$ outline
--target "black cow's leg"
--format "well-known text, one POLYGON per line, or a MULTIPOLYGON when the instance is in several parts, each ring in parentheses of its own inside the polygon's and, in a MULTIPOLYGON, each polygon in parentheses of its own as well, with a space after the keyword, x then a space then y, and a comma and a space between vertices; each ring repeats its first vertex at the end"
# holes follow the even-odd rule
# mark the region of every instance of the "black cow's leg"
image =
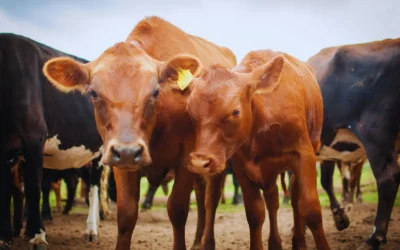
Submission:
MULTIPOLYGON (((12 237, 12 233, 10 213, 11 194, 12 190, 12 179, 11 169, 8 167, 6 167, 4 162, 1 162, 0 171, 0 250, 7 249, 11 246, 12 237)), ((1 155, 0 159, 5 159, 1 155)))
POLYGON ((47 243, 45 237, 45 228, 42 219, 40 211, 40 199, 42 179, 43 153, 43 147, 44 139, 39 137, 37 138, 33 138, 30 140, 26 141, 25 154, 25 158, 26 162, 23 168, 26 202, 29 212, 27 221, 26 226, 25 235, 31 237, 35 237, 30 241, 37 249, 40 248, 44 249, 45 244, 47 243))
POLYGON ((23 224, 23 209, 24 195, 21 189, 20 190, 17 186, 13 185, 13 191, 12 191, 14 210, 13 229, 13 236, 16 237, 20 236, 20 232, 22 228, 23 224))
POLYGON ((329 197, 331 210, 333 214, 336 227, 340 232, 345 229, 349 226, 350 222, 348 217, 345 212, 343 208, 338 201, 335 195, 333 185, 333 175, 335 167, 335 161, 325 161, 321 163, 321 182, 322 186, 327 193, 329 197))
POLYGON ((236 205, 238 204, 242 204, 243 202, 243 198, 242 193, 239 192, 239 190, 240 186, 238 181, 234 172, 232 170, 232 177, 234 188, 234 195, 233 199, 232 204, 236 205))
POLYGON ((43 193, 42 201, 42 217, 44 221, 51 221, 52 219, 51 208, 49 202, 49 196, 51 188, 52 179, 50 178, 43 178, 42 183, 42 195, 43 193))
POLYGON ((63 214, 65 215, 69 213, 73 206, 77 187, 79 179, 75 169, 67 169, 69 170, 65 170, 64 174, 64 178, 63 178, 66 184, 67 188, 67 201, 62 213, 63 214))
POLYGON ((149 185, 147 193, 144 201, 142 205, 142 209, 144 210, 149 209, 152 207, 152 203, 153 203, 154 196, 159 186, 154 186, 149 183, 149 185))
POLYGON ((85 240, 92 241, 98 241, 98 234, 99 212, 100 214, 99 208, 100 204, 99 203, 99 191, 101 174, 103 168, 99 167, 98 163, 100 159, 100 156, 92 161, 92 167, 90 170, 90 185, 90 189, 88 197, 89 201, 89 211, 87 221, 87 226, 85 232, 85 240))
POLYGON ((364 245, 359 248, 362 249, 379 249, 379 245, 386 242, 386 237, 390 219, 395 199, 397 194, 400 181, 400 167, 397 161, 397 155, 395 151, 395 141, 397 133, 397 128, 392 128, 389 126, 382 126, 385 124, 377 124, 373 127, 370 127, 366 124, 360 128, 360 135, 365 147, 370 164, 376 180, 378 192, 378 207, 374 223, 373 231, 364 245))

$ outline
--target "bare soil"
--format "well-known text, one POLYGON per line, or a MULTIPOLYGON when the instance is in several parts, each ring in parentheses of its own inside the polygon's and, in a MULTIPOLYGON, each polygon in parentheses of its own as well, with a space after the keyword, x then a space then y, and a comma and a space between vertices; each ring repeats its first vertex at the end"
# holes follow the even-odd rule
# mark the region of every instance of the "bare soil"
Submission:
MULTIPOLYGON (((100 222, 99 237, 99 242, 84 242, 83 235, 86 219, 86 212, 74 212, 69 215, 54 214, 53 221, 46 223, 47 239, 49 243, 48 250, 87 249, 106 250, 115 249, 117 234, 117 228, 115 204, 111 204, 112 212, 110 218, 100 222)), ((376 211, 376 205, 356 205, 349 215, 351 219, 351 224, 349 228, 341 232, 336 230, 329 208, 323 208, 324 228, 332 250, 349 250, 356 249, 366 238, 371 232, 374 215, 376 211)), ((139 250, 164 249, 172 249, 173 239, 172 228, 168 218, 167 211, 163 209, 141 212, 133 236, 131 249, 139 250)), ((249 249, 249 231, 244 211, 232 212, 221 212, 217 213, 215 228, 216 244, 217 249, 234 250, 249 249)), ((291 249, 291 230, 293 225, 292 208, 279 208, 279 226, 284 249, 291 249)), ((388 234, 388 243, 380 248, 395 250, 400 249, 400 208, 394 208, 388 234)), ((194 237, 197 215, 193 208, 189 213, 186 235, 187 248, 190 249, 194 237)), ((28 239, 18 238, 14 240, 13 249, 28 249, 28 239)), ((263 230, 265 250, 267 248, 267 241, 269 229, 269 222, 267 217, 263 230)), ((315 245, 310 231, 307 229, 307 241, 308 249, 315 249, 315 245)))

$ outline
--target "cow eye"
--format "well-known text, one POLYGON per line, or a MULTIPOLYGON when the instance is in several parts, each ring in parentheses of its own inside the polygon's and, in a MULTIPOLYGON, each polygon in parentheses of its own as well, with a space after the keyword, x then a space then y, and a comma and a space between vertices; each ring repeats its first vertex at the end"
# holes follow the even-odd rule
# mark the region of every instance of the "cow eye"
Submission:
POLYGON ((159 90, 158 89, 153 92, 153 97, 157 97, 159 94, 159 90))
POLYGON ((98 97, 97 93, 96 92, 92 90, 92 91, 89 92, 89 95, 94 98, 98 97))
POLYGON ((238 109, 235 109, 232 113, 232 114, 234 117, 238 117, 240 112, 238 109))

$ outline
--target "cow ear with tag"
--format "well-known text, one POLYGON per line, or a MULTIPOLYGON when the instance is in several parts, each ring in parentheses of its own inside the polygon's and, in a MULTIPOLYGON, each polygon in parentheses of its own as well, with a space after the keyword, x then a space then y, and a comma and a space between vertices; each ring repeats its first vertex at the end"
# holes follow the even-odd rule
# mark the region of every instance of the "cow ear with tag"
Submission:
POLYGON ((201 62, 195 57, 190 55, 182 54, 173 58, 167 62, 162 64, 159 71, 159 81, 161 85, 166 84, 170 84, 171 89, 178 89, 182 91, 188 88, 188 87, 194 78, 198 73, 201 67, 201 62))
POLYGON ((284 56, 277 56, 268 62, 256 68, 251 74, 252 78, 255 82, 255 86, 254 91, 261 93, 269 93, 274 91, 279 85, 284 66, 285 62, 284 56))
POLYGON ((90 70, 87 65, 76 61, 71 58, 67 57, 58 57, 49 60, 45 63, 42 70, 46 78, 58 89, 64 92, 69 92, 73 90, 79 90, 83 93, 85 90, 88 83, 89 85, 90 74, 90 70))

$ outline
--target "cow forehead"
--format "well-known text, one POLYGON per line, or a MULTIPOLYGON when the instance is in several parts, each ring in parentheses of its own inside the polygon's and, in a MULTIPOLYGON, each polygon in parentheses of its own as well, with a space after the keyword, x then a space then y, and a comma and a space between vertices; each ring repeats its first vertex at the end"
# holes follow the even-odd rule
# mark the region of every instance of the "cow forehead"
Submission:
POLYGON ((216 118, 216 119, 229 113, 234 109, 240 107, 240 101, 242 96, 241 89, 235 84, 233 84, 232 80, 227 80, 225 81, 208 84, 205 82, 200 82, 195 85, 195 87, 188 100, 188 112, 196 118, 208 117, 208 119, 212 118, 216 118))
POLYGON ((141 99, 140 97, 148 94, 148 92, 157 87, 157 64, 148 58, 142 56, 122 55, 124 56, 109 55, 103 57, 92 64, 91 77, 92 78, 91 87, 112 102, 121 102, 130 100, 134 98, 141 99))

